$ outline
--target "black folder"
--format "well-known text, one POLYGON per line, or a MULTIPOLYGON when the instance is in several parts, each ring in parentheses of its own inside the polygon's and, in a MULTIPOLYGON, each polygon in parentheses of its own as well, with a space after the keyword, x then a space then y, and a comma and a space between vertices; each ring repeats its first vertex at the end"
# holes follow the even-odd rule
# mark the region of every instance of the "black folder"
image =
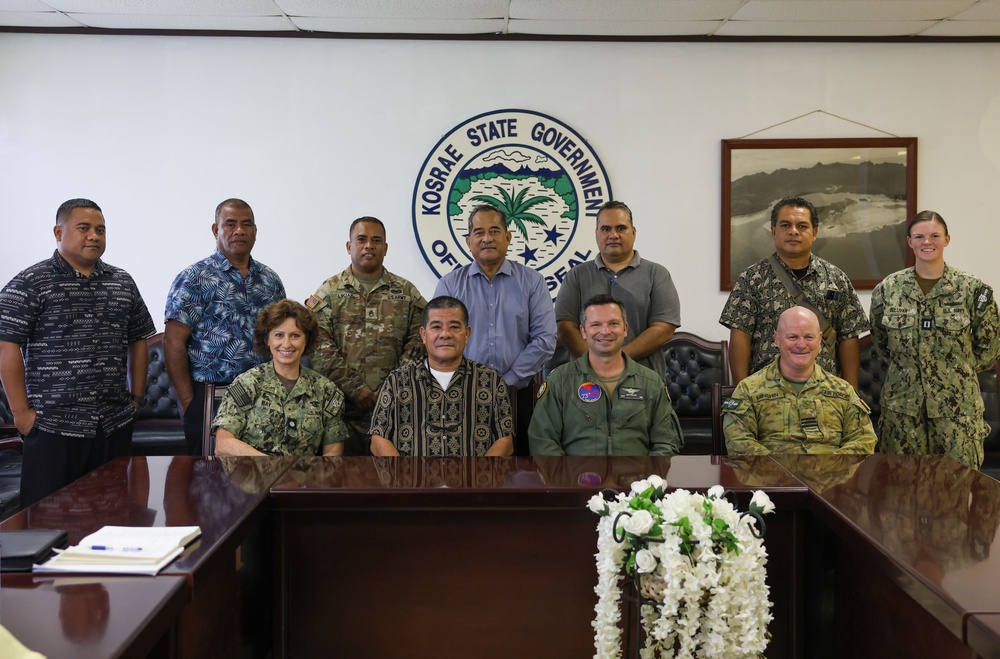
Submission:
POLYGON ((0 531, 0 572, 31 572, 33 564, 43 563, 54 553, 53 548, 65 548, 68 543, 68 533, 64 530, 13 530, 9 531, 0 531))

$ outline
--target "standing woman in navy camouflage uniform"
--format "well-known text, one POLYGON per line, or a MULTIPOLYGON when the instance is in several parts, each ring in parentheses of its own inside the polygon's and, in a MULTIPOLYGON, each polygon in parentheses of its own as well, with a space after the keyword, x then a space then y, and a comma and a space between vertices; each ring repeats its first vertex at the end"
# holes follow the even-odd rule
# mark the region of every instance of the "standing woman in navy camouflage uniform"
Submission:
POLYGON ((983 440, 990 430, 983 418, 984 407, 976 374, 993 367, 1000 356, 1000 322, 992 289, 977 278, 944 264, 944 249, 951 241, 945 221, 936 212, 922 211, 909 221, 906 239, 916 258, 915 267, 894 273, 881 282, 873 292, 871 304, 872 337, 877 350, 890 366, 881 397, 880 450, 885 453, 924 454, 946 454, 976 470, 983 462, 983 440))

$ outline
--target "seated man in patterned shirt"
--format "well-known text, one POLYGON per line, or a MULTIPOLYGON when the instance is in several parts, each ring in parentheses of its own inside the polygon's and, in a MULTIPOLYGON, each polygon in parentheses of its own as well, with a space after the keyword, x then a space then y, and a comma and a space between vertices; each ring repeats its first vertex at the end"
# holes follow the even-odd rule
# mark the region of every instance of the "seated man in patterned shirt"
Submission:
POLYGON ((472 331, 468 324, 468 311, 462 302, 450 296, 439 296, 430 301, 422 312, 420 335, 427 352, 427 360, 411 362, 392 371, 383 383, 372 415, 371 450, 375 456, 508 456, 513 450, 511 407, 506 385, 500 373, 464 357, 464 350, 472 331))
POLYGON ((870 418, 870 409, 848 382, 829 373, 816 362, 823 336, 816 315, 808 309, 796 305, 780 315, 774 338, 780 353, 771 364, 741 381, 730 398, 723 403, 725 437, 728 453, 736 455, 779 453, 807 454, 818 453, 872 453, 877 441, 870 418))

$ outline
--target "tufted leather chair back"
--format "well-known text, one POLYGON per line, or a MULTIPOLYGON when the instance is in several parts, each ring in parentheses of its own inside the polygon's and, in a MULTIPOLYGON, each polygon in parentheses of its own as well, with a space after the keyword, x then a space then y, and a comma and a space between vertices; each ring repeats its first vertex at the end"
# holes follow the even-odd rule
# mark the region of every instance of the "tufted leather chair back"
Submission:
POLYGON ((858 393, 872 409, 871 418, 876 431, 878 431, 878 421, 881 409, 880 404, 881 389, 885 381, 889 365, 879 357, 875 349, 870 334, 860 338, 860 360, 858 393))
POLYGON ((666 364, 667 387, 674 408, 680 421, 685 440, 685 453, 705 453, 711 451, 711 429, 712 409, 711 388, 713 383, 729 385, 728 341, 709 341, 691 333, 677 332, 663 348, 666 364))
POLYGON ((139 419, 165 418, 170 419, 178 419, 180 415, 176 392, 171 383, 166 370, 162 341, 164 336, 161 332, 147 340, 149 358, 146 388, 147 403, 139 412, 139 419))

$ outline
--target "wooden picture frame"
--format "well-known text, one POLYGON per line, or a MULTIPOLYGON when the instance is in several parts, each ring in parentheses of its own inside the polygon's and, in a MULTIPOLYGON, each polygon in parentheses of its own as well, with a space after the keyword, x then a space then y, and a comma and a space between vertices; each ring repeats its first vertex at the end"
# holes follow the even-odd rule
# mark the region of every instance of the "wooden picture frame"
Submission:
POLYGON ((742 270, 775 251, 770 232, 770 210, 781 197, 800 196, 815 204, 819 218, 819 232, 811 252, 843 269, 857 290, 869 290, 894 271, 913 265, 913 255, 906 245, 905 223, 916 213, 917 138, 850 138, 820 139, 722 140, 722 229, 720 290, 730 291, 742 270))

